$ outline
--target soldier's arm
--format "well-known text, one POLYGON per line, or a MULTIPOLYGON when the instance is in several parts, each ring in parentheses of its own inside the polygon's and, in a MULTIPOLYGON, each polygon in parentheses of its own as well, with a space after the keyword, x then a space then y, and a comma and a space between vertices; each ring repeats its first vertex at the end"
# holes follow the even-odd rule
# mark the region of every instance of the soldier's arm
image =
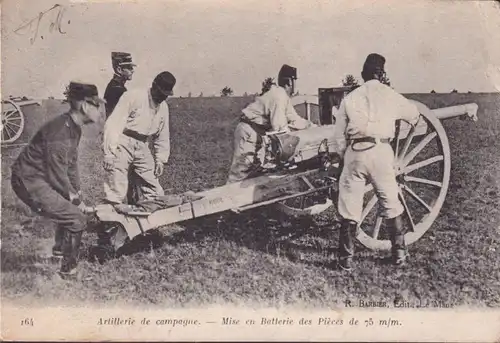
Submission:
POLYGON ((108 86, 104 95, 104 98, 106 101, 105 107, 106 111, 106 117, 109 117, 113 111, 119 101, 125 90, 124 88, 114 87, 108 85, 108 86))
POLYGON ((342 159, 346 149, 346 132, 348 120, 346 109, 345 101, 343 100, 340 105, 339 109, 336 113, 336 120, 334 128, 334 137, 336 145, 336 150, 342 159))
POLYGON ((156 162, 167 163, 170 155, 170 146, 169 113, 169 109, 167 104, 162 109, 163 113, 161 114, 163 119, 160 124, 157 133, 153 137, 154 158, 156 162))
POLYGON ((78 149, 77 149, 74 156, 70 157, 69 165, 68 166, 68 177, 71 185, 76 193, 80 192, 80 180, 78 164, 78 149))
POLYGON ((130 110, 132 101, 132 99, 129 92, 126 92, 122 97, 107 120, 104 127, 104 133, 103 146, 104 154, 105 158, 109 158, 115 156, 116 150, 118 143, 120 137, 125 127, 130 110))
POLYGON ((50 141, 45 144, 45 153, 47 180, 50 185, 59 193, 68 200, 70 199, 70 194, 76 194, 77 192, 70 181, 68 174, 68 167, 70 163, 69 159, 70 159, 68 148, 69 143, 64 140, 57 140, 55 141, 50 141))
POLYGON ((288 122, 288 124, 290 127, 298 130, 312 127, 314 124, 308 120, 303 118, 299 115, 297 113, 291 102, 291 100, 288 101, 288 102, 286 114, 288 122))
POLYGON ((420 117, 420 113, 416 105, 406 98, 400 94, 396 94, 396 102, 398 107, 398 111, 397 111, 399 118, 408 122, 412 125, 416 125, 420 117))

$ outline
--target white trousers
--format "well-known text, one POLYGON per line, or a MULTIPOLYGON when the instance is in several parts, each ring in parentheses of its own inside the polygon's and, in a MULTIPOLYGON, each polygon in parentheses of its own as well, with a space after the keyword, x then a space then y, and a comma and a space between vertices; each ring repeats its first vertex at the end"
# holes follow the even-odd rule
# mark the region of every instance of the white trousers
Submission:
POLYGON ((123 203, 126 197, 129 182, 128 178, 129 174, 129 168, 132 168, 135 173, 139 178, 133 182, 139 182, 138 188, 143 199, 151 199, 155 197, 164 195, 164 191, 160 184, 158 179, 154 174, 154 170, 155 166, 152 154, 147 142, 142 142, 132 138, 122 135, 117 150, 113 170, 106 172, 104 188, 106 198, 109 202, 118 203, 123 203))
POLYGON ((339 191, 338 212, 345 219, 351 220, 359 223, 361 219, 364 194, 366 185, 369 181, 373 186, 381 207, 380 216, 387 218, 393 218, 398 216, 405 211, 398 197, 398 185, 396 181, 396 176, 394 168, 394 153, 390 144, 382 143, 378 143, 373 148, 363 151, 354 151, 350 145, 347 149, 344 158, 344 167, 339 182, 339 191))

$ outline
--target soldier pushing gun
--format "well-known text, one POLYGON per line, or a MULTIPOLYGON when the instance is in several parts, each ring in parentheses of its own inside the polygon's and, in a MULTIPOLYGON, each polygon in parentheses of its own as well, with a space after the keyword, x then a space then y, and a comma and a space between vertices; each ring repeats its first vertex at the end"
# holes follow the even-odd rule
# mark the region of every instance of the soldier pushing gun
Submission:
POLYGON ((351 271, 354 252, 354 241, 357 229, 361 219, 363 199, 366 183, 371 183, 382 206, 382 217, 386 218, 392 246, 392 258, 395 265, 404 264, 407 256, 404 238, 402 214, 404 210, 398 196, 399 191, 394 168, 394 151, 389 143, 395 135, 395 120, 403 119, 413 125, 417 124, 420 114, 415 105, 391 88, 379 82, 385 75, 385 58, 378 54, 367 55, 362 72, 362 77, 365 83, 347 95, 341 103, 337 116, 335 135, 339 154, 343 160, 343 168, 339 182, 338 212, 342 218, 339 239, 339 268, 351 271))
POLYGON ((106 102, 98 97, 98 91, 96 85, 73 81, 69 84, 66 94, 70 106, 70 110, 45 124, 35 135, 30 142, 19 155, 12 168, 12 187, 17 196, 34 211, 55 221, 57 225, 55 239, 55 244, 52 250, 54 256, 62 256, 60 275, 64 278, 74 276, 77 268, 79 251, 82 234, 86 227, 85 205, 81 199, 80 183, 78 165, 78 148, 82 132, 82 126, 101 121, 101 104, 106 102))

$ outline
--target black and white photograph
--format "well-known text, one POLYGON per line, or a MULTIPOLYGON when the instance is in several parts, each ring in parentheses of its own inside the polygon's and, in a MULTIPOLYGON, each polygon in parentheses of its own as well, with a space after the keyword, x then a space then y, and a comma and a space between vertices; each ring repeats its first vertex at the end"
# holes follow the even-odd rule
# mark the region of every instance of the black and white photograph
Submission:
POLYGON ((500 334, 500 73, 500 2, 496 1, 284 0, 4 0, 1 6, 1 336, 4 340, 77 341, 234 341, 498 341, 500 334))

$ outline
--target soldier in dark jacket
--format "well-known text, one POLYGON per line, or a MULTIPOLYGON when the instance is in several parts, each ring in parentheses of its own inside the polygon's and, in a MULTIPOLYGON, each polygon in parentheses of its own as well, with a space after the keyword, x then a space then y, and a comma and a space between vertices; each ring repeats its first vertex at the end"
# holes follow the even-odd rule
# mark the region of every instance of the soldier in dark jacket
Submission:
POLYGON ((104 101, 98 97, 98 91, 96 85, 77 82, 70 82, 66 94, 70 106, 70 110, 45 124, 36 134, 20 154, 12 167, 12 187, 17 196, 34 211, 55 221, 58 228, 56 234, 56 244, 53 248, 54 255, 62 255, 60 273, 63 278, 75 274, 78 258, 78 252, 83 232, 86 226, 86 219, 84 213, 85 206, 81 200, 80 184, 78 166, 78 149, 83 125, 100 121, 102 112, 101 105, 104 101))
POLYGON ((106 118, 108 118, 113 111, 120 98, 127 90, 125 83, 131 79, 134 72, 134 67, 136 66, 132 61, 131 53, 121 52, 112 52, 111 55, 114 73, 113 77, 107 86, 104 94, 104 98, 106 101, 106 118))

